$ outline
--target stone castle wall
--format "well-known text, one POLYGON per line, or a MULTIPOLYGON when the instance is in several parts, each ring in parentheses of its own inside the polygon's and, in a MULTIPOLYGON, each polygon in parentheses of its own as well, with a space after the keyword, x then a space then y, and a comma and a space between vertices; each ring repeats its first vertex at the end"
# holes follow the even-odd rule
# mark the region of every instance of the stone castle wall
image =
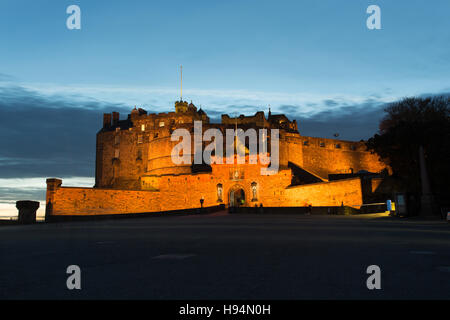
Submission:
POLYGON ((159 192, 124 190, 89 188, 60 187, 54 194, 53 197, 47 200, 47 204, 51 203, 52 208, 51 213, 46 214, 55 216, 66 215, 108 215, 113 214, 136 213, 157 212, 162 210, 159 202, 160 196, 159 192))
MULTIPOLYGON (((174 112, 154 114, 142 114, 132 113, 127 120, 119 121, 119 114, 114 111, 111 124, 111 114, 105 114, 103 127, 97 134, 96 167, 96 187, 103 188, 132 189, 139 188, 141 176, 148 171, 155 170, 160 174, 169 173, 168 168, 175 167, 171 161, 170 155, 172 148, 177 142, 170 142, 171 132, 176 128, 191 128, 194 120, 200 120, 205 123, 209 122, 209 118, 190 113, 180 114, 174 112)), ((174 168, 171 173, 188 173, 182 168, 174 168)))
POLYGON ((61 180, 55 179, 48 179, 47 199, 47 215, 59 216, 64 215, 104 215, 134 213, 146 213, 197 208, 201 206, 200 199, 204 200, 203 207, 210 207, 229 203, 232 190, 243 189, 245 193, 245 206, 253 207, 262 205, 267 207, 322 206, 338 206, 343 204, 347 206, 358 207, 362 204, 361 180, 357 178, 290 187, 290 170, 283 170, 273 176, 261 176, 256 166, 251 170, 244 170, 244 179, 234 180, 230 178, 234 168, 223 166, 217 166, 216 171, 211 174, 204 174, 151 177, 144 177, 144 182, 154 183, 154 179, 159 180, 159 190, 124 190, 89 188, 61 187, 61 180), (257 186, 256 197, 253 193, 252 186, 255 182, 257 186), (218 184, 222 186, 222 196, 218 197, 218 184))
POLYGON ((340 206, 342 203, 346 206, 359 208, 363 203, 362 191, 360 178, 353 178, 342 180, 310 184, 290 187, 285 190, 285 199, 283 206, 291 207, 302 206, 340 206))
POLYGON ((302 167, 307 170, 319 176, 324 179, 328 179, 328 174, 351 173, 356 173, 362 170, 377 173, 388 167, 386 164, 380 161, 378 155, 367 151, 363 142, 355 142, 331 139, 308 137, 301 136, 303 161, 302 167))
POLYGON ((118 188, 131 189, 135 189, 139 187, 138 183, 140 176, 144 174, 146 170, 146 166, 148 159, 148 134, 139 131, 134 128, 131 130, 121 130, 104 132, 97 136, 96 178, 96 187, 102 188, 114 186, 118 188))

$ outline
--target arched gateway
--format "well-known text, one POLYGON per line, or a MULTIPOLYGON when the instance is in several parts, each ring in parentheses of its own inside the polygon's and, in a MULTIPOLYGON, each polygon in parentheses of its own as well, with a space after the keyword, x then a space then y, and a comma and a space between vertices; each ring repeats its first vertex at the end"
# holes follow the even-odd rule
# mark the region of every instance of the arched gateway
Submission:
POLYGON ((231 189, 230 187, 229 196, 229 207, 238 207, 245 206, 246 202, 245 194, 243 186, 239 185, 234 185, 231 189))

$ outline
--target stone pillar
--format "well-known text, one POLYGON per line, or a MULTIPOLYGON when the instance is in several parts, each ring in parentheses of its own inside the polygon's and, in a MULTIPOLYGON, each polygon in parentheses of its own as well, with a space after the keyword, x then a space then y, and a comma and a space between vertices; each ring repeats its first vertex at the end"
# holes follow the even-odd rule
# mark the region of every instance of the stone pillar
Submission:
POLYGON ((62 184, 62 179, 50 178, 46 180, 47 186, 46 199, 46 203, 45 220, 47 221, 49 217, 53 214, 54 196, 57 191, 61 186, 62 184))
POLYGON ((40 205, 40 203, 36 201, 23 200, 21 201, 17 201, 16 203, 16 207, 19 211, 18 216, 18 222, 21 224, 28 224, 35 223, 36 221, 36 212, 40 205))

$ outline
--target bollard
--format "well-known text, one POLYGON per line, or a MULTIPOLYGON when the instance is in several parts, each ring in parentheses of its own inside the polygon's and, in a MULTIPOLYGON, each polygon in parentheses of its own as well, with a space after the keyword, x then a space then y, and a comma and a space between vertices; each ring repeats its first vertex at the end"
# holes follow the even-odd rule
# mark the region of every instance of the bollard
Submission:
POLYGON ((36 212, 40 205, 40 203, 36 201, 25 200, 21 200, 16 202, 16 207, 19 211, 18 216, 18 223, 21 224, 28 224, 35 223, 36 221, 36 212))

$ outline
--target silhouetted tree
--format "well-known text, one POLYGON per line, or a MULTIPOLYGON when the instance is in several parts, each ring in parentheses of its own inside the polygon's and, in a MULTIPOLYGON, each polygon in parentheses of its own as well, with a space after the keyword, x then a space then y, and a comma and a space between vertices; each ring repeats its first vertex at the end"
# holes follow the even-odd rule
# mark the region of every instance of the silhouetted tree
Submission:
POLYGON ((424 147, 426 163, 432 190, 434 194, 446 195, 450 194, 450 98, 443 96, 422 98, 407 98, 389 105, 385 110, 387 114, 380 123, 379 132, 367 141, 368 148, 376 152, 392 167, 394 176, 399 179, 407 190, 413 192, 420 192, 421 188, 420 181, 419 150, 420 144, 424 147))

